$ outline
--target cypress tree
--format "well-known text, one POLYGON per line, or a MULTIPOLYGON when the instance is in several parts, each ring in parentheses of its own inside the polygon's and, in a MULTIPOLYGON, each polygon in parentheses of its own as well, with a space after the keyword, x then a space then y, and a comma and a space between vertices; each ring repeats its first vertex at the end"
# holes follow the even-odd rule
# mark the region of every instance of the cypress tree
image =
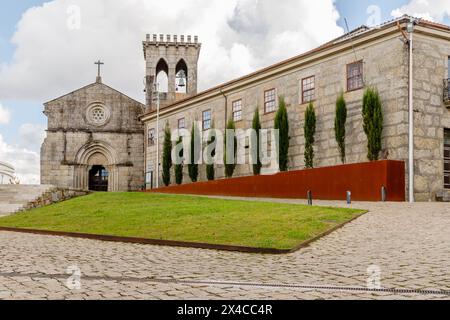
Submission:
POLYGON ((336 104, 335 124, 334 128, 336 141, 339 147, 340 154, 342 163, 345 163, 346 153, 345 138, 346 140, 346 130, 347 110, 346 103, 342 92, 337 99, 336 104))
POLYGON ((256 158, 257 156, 256 162, 253 166, 253 171, 254 175, 260 175, 262 166, 260 156, 260 134, 261 126, 259 114, 259 108, 257 107, 255 111, 252 123, 252 129, 256 131, 256 158))
MULTIPOLYGON (((206 167, 206 174, 208 181, 211 181, 215 179, 215 170, 214 163, 210 164, 207 164, 206 167)), ((212 135, 214 128, 214 124, 211 129, 211 137, 208 139, 207 144, 208 146, 214 143, 215 141, 215 136, 212 136, 212 135)), ((211 153, 211 157, 215 157, 215 148, 214 148, 211 153)))
MULTIPOLYGON (((225 171, 225 175, 227 178, 231 178, 233 176, 236 165, 237 140, 235 136, 234 137, 234 155, 233 160, 234 160, 232 164, 227 164, 227 136, 225 133, 224 142, 225 146, 224 149, 224 153, 225 171)), ((235 130, 235 122, 231 119, 230 119, 227 124, 226 129, 231 130, 235 130)))
POLYGON ((274 122, 274 129, 279 129, 279 168, 281 172, 288 171, 288 163, 289 141, 289 126, 287 110, 285 101, 284 97, 280 96, 279 99, 279 108, 276 114, 274 122))
POLYGON ((170 184, 171 176, 170 172, 172 165, 171 153, 172 149, 172 145, 170 128, 168 122, 166 122, 164 133, 163 154, 162 167, 163 165, 162 179, 165 186, 167 186, 170 184))
POLYGON ((197 182, 198 178, 198 164, 199 158, 198 151, 200 150, 195 150, 195 144, 201 142, 197 141, 200 135, 197 126, 193 122, 191 133, 190 149, 190 164, 188 164, 188 166, 189 176, 192 182, 197 182))
MULTIPOLYGON (((180 164, 176 164, 174 168, 175 180, 176 184, 181 185, 183 181, 183 165, 182 163, 180 164)), ((184 150, 183 148, 180 152, 179 156, 182 158, 183 158, 184 154, 184 150)), ((182 137, 180 137, 177 143, 178 144, 182 143, 182 137)))
POLYGON ((374 161, 378 160, 382 145, 383 119, 382 111, 382 107, 378 91, 373 88, 367 88, 364 93, 363 102, 362 115, 363 113, 363 125, 364 131, 367 137, 368 156, 367 156, 370 161, 374 161))
POLYGON ((307 108, 305 114, 304 137, 305 135, 305 151, 304 155, 305 159, 305 164, 306 168, 314 168, 314 151, 313 146, 315 141, 316 121, 316 117, 314 107, 312 103, 310 103, 307 108))

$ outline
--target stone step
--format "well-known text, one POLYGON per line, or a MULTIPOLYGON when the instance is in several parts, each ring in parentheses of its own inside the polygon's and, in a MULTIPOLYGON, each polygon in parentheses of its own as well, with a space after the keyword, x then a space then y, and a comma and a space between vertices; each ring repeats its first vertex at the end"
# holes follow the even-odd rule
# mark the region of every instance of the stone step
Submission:
POLYGON ((9 214, 18 212, 27 204, 8 204, 0 203, 0 216, 2 216, 9 215, 9 214))
POLYGON ((49 185, 0 185, 0 216, 2 216, 18 212, 25 208, 27 205, 36 201, 44 195, 57 189, 53 186, 49 185))

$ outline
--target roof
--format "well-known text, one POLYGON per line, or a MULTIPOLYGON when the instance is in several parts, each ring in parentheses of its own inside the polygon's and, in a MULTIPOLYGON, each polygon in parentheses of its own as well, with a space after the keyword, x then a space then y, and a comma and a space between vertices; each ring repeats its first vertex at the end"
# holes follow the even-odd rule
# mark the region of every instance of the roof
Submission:
MULTIPOLYGON (((375 27, 361 26, 316 48, 301 54, 274 64, 251 73, 205 90, 197 94, 175 102, 162 108, 167 109, 179 105, 187 103, 207 94, 211 94, 215 91, 219 94, 221 94, 223 89, 228 86, 233 85, 269 71, 302 59, 309 55, 329 49, 342 43, 349 42, 353 40, 378 31, 384 29, 394 26, 399 23, 405 23, 413 19, 414 19, 417 25, 439 29, 445 31, 450 32, 450 27, 446 25, 437 23, 422 19, 411 17, 413 16, 403 15, 403 16, 383 23, 375 27)), ((153 110, 148 113, 144 114, 141 118, 154 114, 157 111, 153 110)))
POLYGON ((116 89, 113 88, 101 82, 96 82, 89 84, 73 91, 56 98, 44 103, 44 105, 46 105, 53 102, 58 100, 75 93, 79 91, 87 89, 93 86, 100 85, 105 87, 120 94, 133 101, 145 107, 146 106, 142 103, 132 98, 116 89))

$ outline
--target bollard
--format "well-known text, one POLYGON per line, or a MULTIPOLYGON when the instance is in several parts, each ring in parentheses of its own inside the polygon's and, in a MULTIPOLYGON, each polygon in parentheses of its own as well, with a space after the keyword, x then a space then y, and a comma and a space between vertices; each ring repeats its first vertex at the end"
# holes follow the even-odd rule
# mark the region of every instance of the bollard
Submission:
POLYGON ((385 186, 382 186, 381 191, 381 196, 382 202, 386 202, 387 198, 387 191, 385 186))
POLYGON ((346 196, 346 200, 348 205, 349 204, 350 206, 351 202, 351 191, 347 191, 346 196))
POLYGON ((312 192, 309 190, 307 193, 308 205, 312 206, 312 192))

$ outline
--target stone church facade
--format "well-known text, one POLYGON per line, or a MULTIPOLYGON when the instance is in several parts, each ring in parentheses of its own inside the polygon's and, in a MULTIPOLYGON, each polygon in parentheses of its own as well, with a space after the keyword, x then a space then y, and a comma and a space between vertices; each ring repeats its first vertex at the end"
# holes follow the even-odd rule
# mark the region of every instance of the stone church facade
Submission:
POLYGON ((96 82, 56 99, 46 103, 44 113, 48 118, 48 124, 47 135, 41 148, 41 183, 55 185, 63 188, 102 191, 129 191, 142 189, 144 182, 144 174, 143 125, 137 118, 146 110, 144 105, 102 83, 99 76, 96 82))

